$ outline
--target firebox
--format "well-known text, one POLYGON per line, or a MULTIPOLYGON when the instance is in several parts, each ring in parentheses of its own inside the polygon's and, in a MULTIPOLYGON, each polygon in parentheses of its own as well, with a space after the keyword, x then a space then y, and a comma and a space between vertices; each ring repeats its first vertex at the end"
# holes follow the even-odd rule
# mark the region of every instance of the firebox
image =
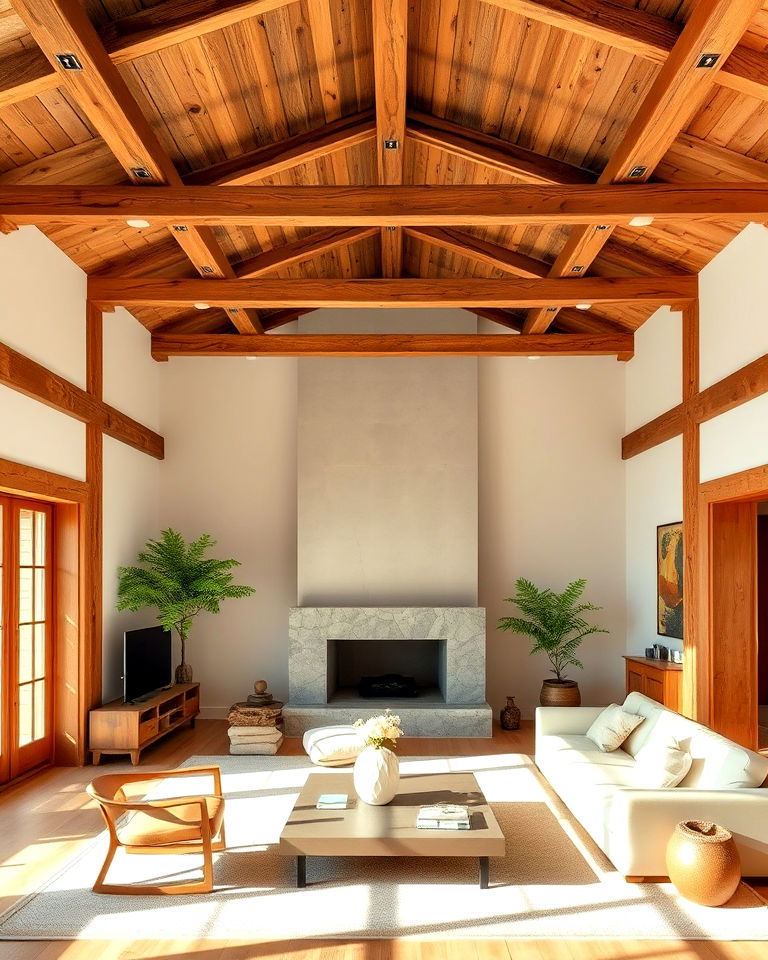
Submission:
POLYGON ((371 699, 424 699, 436 702, 445 702, 444 685, 446 654, 446 639, 327 639, 328 703, 356 698, 371 699))

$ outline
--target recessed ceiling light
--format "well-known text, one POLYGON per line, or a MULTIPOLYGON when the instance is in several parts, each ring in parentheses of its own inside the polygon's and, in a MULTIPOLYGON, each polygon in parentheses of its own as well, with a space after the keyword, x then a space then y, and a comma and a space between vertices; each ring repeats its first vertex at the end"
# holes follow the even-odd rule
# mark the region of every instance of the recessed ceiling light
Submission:
POLYGON ((654 221, 654 217, 652 216, 639 215, 634 217, 630 219, 629 224, 631 226, 638 227, 642 227, 651 225, 654 221))
POLYGON ((126 224, 131 227, 137 229, 141 229, 146 228, 150 226, 150 222, 144 219, 127 219, 126 224))
POLYGON ((579 303, 575 305, 576 309, 583 310, 587 310, 591 309, 592 305, 591 303, 579 303))
POLYGON ((531 355, 527 357, 528 360, 533 361, 539 360, 542 358, 538 355, 531 355))
POLYGON ((194 302, 194 307, 199 310, 205 310, 209 309, 210 305, 208 303, 204 302, 196 302, 195 304, 194 302))

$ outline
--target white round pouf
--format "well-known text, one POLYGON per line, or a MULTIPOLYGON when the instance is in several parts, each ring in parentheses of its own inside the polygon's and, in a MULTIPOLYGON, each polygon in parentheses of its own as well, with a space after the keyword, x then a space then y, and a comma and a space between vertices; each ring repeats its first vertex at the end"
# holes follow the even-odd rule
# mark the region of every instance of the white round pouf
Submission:
POLYGON ((398 789, 400 777, 398 758, 392 751, 384 747, 367 746, 357 757, 353 771, 353 782, 358 797, 366 803, 373 805, 385 805, 393 799, 398 789))

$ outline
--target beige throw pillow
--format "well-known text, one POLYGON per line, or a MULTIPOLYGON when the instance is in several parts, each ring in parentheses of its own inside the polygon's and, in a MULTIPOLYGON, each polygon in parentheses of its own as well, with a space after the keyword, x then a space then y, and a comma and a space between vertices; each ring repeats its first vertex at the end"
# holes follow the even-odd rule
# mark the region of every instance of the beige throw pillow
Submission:
POLYGON ((685 777, 692 766, 692 757, 686 750, 682 749, 676 740, 672 739, 657 744, 652 741, 638 751, 632 776, 636 786, 655 789, 676 787, 685 777))
POLYGON ((611 752, 619 748, 632 731, 643 722, 643 717, 623 711, 619 705, 611 704, 600 713, 588 730, 586 736, 594 742, 602 752, 611 752))

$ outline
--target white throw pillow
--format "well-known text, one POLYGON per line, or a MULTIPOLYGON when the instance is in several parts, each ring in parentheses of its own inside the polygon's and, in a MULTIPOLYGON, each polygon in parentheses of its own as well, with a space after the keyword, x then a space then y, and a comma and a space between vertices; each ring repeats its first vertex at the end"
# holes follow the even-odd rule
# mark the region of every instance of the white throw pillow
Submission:
POLYGON ((672 739, 660 744, 650 742, 638 751, 632 776, 636 786, 655 789, 676 787, 685 777, 692 766, 692 757, 676 740, 672 739))
POLYGON ((316 764, 326 766, 340 766, 352 764, 364 747, 364 742, 359 728, 349 725, 331 725, 329 726, 310 729, 304 734, 303 745, 311 761, 316 764))
POLYGON ((643 717, 623 711, 619 705, 611 704, 600 713, 585 735, 596 744, 601 752, 611 752, 619 748, 632 731, 643 722, 643 717))

